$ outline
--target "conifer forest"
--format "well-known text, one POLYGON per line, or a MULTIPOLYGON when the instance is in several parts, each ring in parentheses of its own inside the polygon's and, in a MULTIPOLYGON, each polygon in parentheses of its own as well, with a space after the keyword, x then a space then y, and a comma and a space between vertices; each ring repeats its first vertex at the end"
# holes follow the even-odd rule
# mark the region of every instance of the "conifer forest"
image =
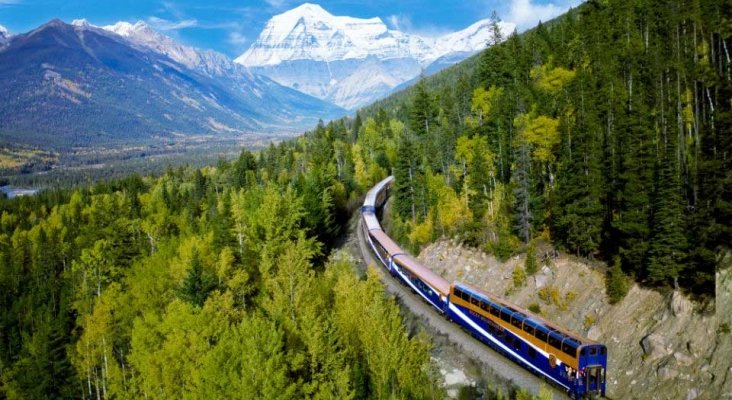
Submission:
POLYGON ((608 296, 622 298, 627 278, 659 291, 677 287, 704 303, 715 299, 715 274, 732 241, 732 2, 701 0, 592 0, 523 34, 500 38, 482 53, 359 111, 354 117, 323 123, 303 136, 203 168, 172 168, 158 176, 133 176, 83 187, 48 190, 31 197, 0 200, 0 399, 84 398, 397 399, 445 398, 430 356, 431 342, 424 333, 407 328, 396 301, 387 295, 374 269, 359 277, 351 261, 332 256, 367 190, 389 174, 396 177, 387 224, 390 236, 413 252, 441 238, 453 238, 503 259, 534 249, 538 240, 577 257, 607 264, 608 296))

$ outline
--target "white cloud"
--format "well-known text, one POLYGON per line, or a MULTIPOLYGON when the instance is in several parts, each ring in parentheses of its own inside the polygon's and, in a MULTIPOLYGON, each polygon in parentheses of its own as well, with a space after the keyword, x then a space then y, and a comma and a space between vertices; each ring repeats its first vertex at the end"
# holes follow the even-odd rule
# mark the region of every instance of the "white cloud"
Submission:
POLYGON ((22 0, 0 0, 0 7, 5 6, 15 5, 20 4, 22 0))
POLYGON ((400 31, 408 30, 412 27, 411 20, 407 17, 400 15, 392 14, 387 17, 387 22, 391 28, 400 31))
POLYGON ((173 21, 153 16, 147 19, 147 23, 157 30, 166 31, 177 30, 194 27, 198 26, 198 21, 195 19, 186 19, 177 21, 173 21))
POLYGON ((247 43, 247 39, 246 36, 239 32, 233 31, 235 32, 230 32, 228 36, 228 42, 233 46, 237 48, 241 48, 242 47, 247 43))
POLYGON ((274 9, 279 9, 288 4, 290 2, 287 0, 265 0, 266 3, 271 7, 276 8, 274 9))
POLYGON ((552 3, 540 4, 532 3, 532 0, 512 0, 508 15, 505 20, 516 24, 520 30, 524 30, 533 27, 540 21, 545 22, 565 12, 571 7, 577 6, 582 1, 578 0, 561 0, 558 4, 552 3))
POLYGON ((402 32, 417 35, 426 38, 436 38, 452 32, 451 30, 444 27, 440 27, 432 25, 422 25, 418 27, 414 25, 410 17, 403 15, 392 14, 386 17, 386 22, 389 28, 402 32))

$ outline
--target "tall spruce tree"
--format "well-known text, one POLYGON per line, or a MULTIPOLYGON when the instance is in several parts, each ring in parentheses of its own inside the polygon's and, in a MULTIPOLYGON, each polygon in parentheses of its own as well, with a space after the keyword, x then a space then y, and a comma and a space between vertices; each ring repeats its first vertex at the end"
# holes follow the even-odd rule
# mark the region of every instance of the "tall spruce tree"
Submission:
POLYGON ((201 307, 204 303, 209 294, 214 289, 214 282, 211 276, 204 271, 197 249, 194 246, 192 253, 187 276, 184 280, 179 292, 182 299, 194 305, 201 307))
POLYGON ((647 273, 649 280, 656 283, 667 283, 671 281, 676 282, 684 266, 683 262, 686 256, 687 246, 687 240, 684 234, 686 226, 678 172, 674 168, 673 152, 668 149, 664 154, 658 165, 655 177, 655 192, 653 196, 653 208, 650 246, 648 254, 647 273))

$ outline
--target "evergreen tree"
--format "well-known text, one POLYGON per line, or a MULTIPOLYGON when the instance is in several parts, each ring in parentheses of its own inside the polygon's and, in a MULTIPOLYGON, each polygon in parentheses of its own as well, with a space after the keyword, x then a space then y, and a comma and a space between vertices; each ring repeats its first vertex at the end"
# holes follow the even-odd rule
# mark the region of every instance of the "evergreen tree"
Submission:
POLYGON ((214 289, 214 282, 211 276, 204 271, 202 263, 198 254, 198 250, 194 247, 192 252, 187 275, 185 278, 179 291, 179 296, 184 300, 196 306, 201 307, 204 303, 209 294, 214 289))
POLYGON ((659 283, 677 282, 679 275, 683 269, 687 248, 687 240, 684 234, 685 230, 685 218, 683 210, 683 204, 677 172, 673 167, 673 162, 667 150, 658 165, 655 177, 656 187, 653 199, 653 210, 650 246, 648 254, 647 275, 652 282, 659 283))
POLYGON ((409 116, 409 126, 412 132, 421 138, 430 133, 430 130, 435 128, 438 112, 435 104, 435 100, 425 84, 424 78, 421 78, 415 87, 412 103, 409 116))
POLYGON ((628 291, 627 279, 621 268, 621 261, 619 256, 615 256, 612 267, 608 271, 606 278, 606 292, 610 302, 610 304, 615 304, 624 298, 628 291))
POLYGON ((619 127, 620 131, 625 133, 620 146, 625 150, 620 153, 621 160, 616 199, 619 209, 614 212, 614 219, 612 225, 616 233, 611 235, 616 242, 623 261, 624 270, 634 273, 638 276, 642 274, 643 266, 646 259, 650 237, 650 195, 652 188, 652 167, 652 135, 649 127, 643 122, 646 118, 644 113, 637 111, 628 111, 624 125, 619 127))
POLYGON ((604 211, 602 207, 603 181, 600 165, 601 158, 598 140, 595 134, 597 127, 593 124, 584 123, 585 116, 581 116, 583 120, 577 127, 569 127, 574 132, 571 139, 564 135, 560 163, 562 170, 558 172, 558 210, 555 217, 556 236, 561 239, 567 248, 579 255, 591 256, 599 251, 602 238, 604 211))

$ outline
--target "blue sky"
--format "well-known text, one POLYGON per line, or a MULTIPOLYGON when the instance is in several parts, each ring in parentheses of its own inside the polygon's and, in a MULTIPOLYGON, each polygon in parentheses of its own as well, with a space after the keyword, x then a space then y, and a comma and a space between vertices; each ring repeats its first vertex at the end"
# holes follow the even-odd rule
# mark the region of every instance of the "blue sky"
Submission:
MULTIPOLYGON (((231 56, 237 56, 246 50, 255 39, 270 17, 302 4, 303 0, 57 0, 0 0, 0 23, 15 34, 26 32, 56 17, 68 22, 78 18, 85 18, 95 25, 106 25, 122 20, 132 22, 143 20, 158 30, 185 43, 196 47, 213 49, 231 56)), ((503 20, 517 23, 520 30, 534 26, 538 20, 546 20, 563 12, 570 7, 579 4, 581 0, 325 0, 319 1, 309 0, 320 5, 333 14, 367 18, 378 16, 390 27, 427 36, 433 36, 462 29, 480 19, 489 17, 495 9, 503 20)))

